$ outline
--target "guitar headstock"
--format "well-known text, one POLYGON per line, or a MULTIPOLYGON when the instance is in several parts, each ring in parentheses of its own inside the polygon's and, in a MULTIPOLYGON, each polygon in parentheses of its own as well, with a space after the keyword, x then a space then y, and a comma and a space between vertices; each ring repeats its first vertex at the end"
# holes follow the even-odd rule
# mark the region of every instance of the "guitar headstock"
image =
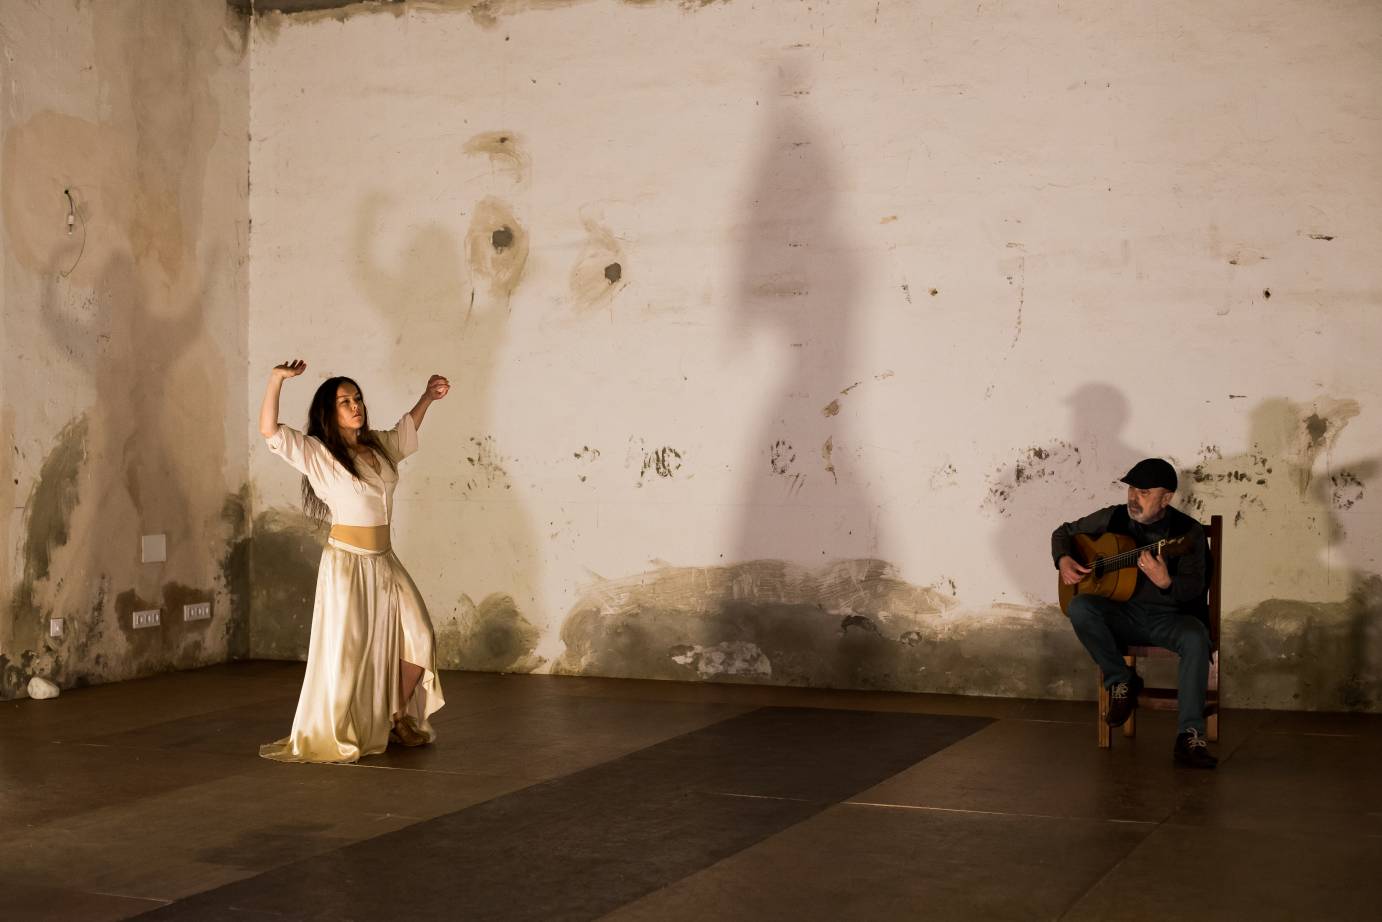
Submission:
POLYGON ((1158 553, 1162 556, 1181 556, 1190 552, 1196 546, 1192 534, 1185 534, 1159 542, 1158 553))

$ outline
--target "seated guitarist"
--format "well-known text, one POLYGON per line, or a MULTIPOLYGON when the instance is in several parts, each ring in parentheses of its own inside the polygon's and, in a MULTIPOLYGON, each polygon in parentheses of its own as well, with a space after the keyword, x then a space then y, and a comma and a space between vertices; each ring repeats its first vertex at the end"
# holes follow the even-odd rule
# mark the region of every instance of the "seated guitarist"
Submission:
POLYGON ((1177 485, 1177 472, 1168 462, 1156 458, 1139 461, 1121 481, 1129 485, 1126 504, 1110 506, 1058 527, 1052 534, 1052 555, 1064 584, 1073 586, 1092 571, 1074 558, 1074 534, 1095 535, 1109 532, 1129 536, 1138 547, 1187 534, 1192 536, 1192 547, 1184 556, 1172 557, 1142 551, 1137 560, 1138 575, 1131 597, 1121 603, 1097 594, 1077 594, 1069 603, 1068 614, 1076 634, 1103 673, 1110 697, 1107 724, 1120 727, 1132 714, 1143 682, 1123 660, 1122 650, 1129 645, 1154 645, 1179 654, 1179 725, 1173 753, 1177 765, 1213 769, 1218 760, 1208 752, 1204 712, 1210 656, 1210 638, 1202 616, 1206 591, 1206 543, 1201 523, 1169 505, 1177 485))

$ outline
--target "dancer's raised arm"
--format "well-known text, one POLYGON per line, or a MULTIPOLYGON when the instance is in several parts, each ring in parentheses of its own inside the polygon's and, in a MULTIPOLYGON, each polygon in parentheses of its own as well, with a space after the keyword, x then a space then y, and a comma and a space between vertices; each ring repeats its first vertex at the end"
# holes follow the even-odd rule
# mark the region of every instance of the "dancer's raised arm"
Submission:
POLYGON ((302 374, 306 368, 306 363, 298 358, 279 365, 272 369, 261 407, 260 422, 260 432, 265 439, 271 438, 279 431, 279 401, 282 384, 287 379, 302 374))
POLYGON ((420 428, 424 417, 428 408, 432 403, 445 397, 449 391, 450 385, 448 379, 441 375, 434 374, 430 377, 423 394, 409 413, 412 418, 415 428, 420 428))

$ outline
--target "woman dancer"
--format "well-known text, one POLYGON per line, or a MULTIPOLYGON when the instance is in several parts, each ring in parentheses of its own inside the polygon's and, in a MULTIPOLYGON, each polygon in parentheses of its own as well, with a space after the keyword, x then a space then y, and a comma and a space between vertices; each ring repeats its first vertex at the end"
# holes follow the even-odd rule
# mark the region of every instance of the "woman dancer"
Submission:
POLYGON ((290 736, 260 748, 262 757, 289 762, 354 762, 362 756, 384 751, 391 740, 410 747, 431 742, 435 737, 427 718, 445 704, 435 666, 435 641, 428 613, 416 586, 391 549, 390 536, 398 462, 417 449, 417 431, 431 403, 446 396, 450 384, 444 376, 432 375, 421 398, 391 431, 370 430, 363 396, 353 379, 332 376, 318 388, 311 403, 306 434, 278 423, 279 397, 283 382, 306 371, 306 362, 294 360, 273 368, 261 407, 260 430, 270 449, 302 473, 303 510, 311 517, 333 522, 320 562, 306 672, 290 736))

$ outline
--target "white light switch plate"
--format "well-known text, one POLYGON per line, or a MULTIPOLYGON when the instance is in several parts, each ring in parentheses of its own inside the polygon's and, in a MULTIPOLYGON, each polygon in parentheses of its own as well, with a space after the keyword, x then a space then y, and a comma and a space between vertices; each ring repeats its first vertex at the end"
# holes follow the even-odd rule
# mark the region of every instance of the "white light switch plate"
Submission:
POLYGON ((133 628, 143 628, 160 626, 160 609, 136 611, 132 615, 133 628))
POLYGON ((188 604, 184 605, 184 621, 204 620, 211 618, 211 604, 207 602, 188 604))
POLYGON ((145 563, 156 562, 165 562, 167 558, 166 539, 166 534, 157 534, 153 535, 143 535, 141 543, 141 561, 145 563))

